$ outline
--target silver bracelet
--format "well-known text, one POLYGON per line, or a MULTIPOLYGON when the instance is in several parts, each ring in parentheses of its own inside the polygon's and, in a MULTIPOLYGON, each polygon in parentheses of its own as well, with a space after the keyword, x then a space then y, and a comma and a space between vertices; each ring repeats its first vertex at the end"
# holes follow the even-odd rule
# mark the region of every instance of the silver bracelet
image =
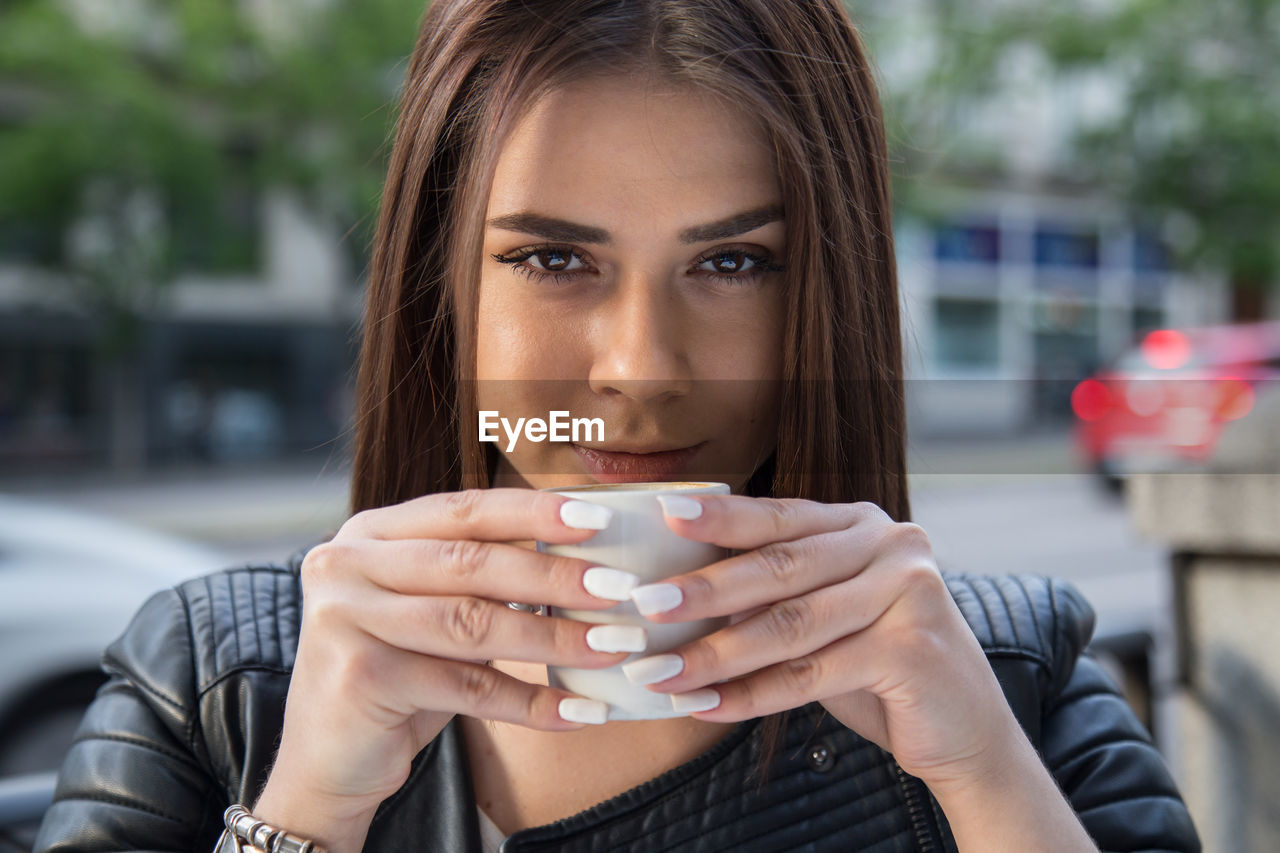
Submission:
POLYGON ((326 849, 312 841, 298 837, 263 822, 255 817, 242 804, 233 804, 224 811, 225 829, 215 848, 215 853, 242 853, 253 850, 263 851, 267 853, 327 853, 326 849))

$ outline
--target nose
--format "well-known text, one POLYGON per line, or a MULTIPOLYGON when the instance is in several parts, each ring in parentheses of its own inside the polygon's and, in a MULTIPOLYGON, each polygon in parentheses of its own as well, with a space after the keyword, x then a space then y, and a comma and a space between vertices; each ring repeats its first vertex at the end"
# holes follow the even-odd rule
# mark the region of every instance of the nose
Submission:
POLYGON ((595 325, 594 357, 589 377, 592 392, 621 394, 638 402, 651 402, 688 394, 693 386, 688 348, 689 327, 678 300, 658 274, 637 274, 620 279, 611 296, 597 307, 601 315, 595 325))

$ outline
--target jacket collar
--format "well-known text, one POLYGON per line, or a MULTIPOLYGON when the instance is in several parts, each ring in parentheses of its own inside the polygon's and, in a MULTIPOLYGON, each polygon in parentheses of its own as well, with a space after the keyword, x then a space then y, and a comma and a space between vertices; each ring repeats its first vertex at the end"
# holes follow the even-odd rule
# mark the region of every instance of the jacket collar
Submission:
MULTIPOLYGON (((456 716, 414 760, 407 783, 380 805, 371 825, 365 849, 402 853, 420 853, 427 838, 440 842, 432 848, 467 853, 482 853, 478 820, 463 732, 456 716)), ((601 826, 663 798, 733 755, 744 761, 755 761, 752 735, 759 728, 759 718, 739 723, 714 746, 682 765, 584 811, 551 824, 528 828, 512 835, 507 841, 512 844, 544 842, 601 826)))

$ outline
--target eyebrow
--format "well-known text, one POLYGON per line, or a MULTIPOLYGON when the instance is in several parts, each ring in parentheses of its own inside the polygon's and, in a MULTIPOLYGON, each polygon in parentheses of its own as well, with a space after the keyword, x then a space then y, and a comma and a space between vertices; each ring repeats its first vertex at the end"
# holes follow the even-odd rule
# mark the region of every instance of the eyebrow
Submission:
MULTIPOLYGON (((613 246, 612 236, 605 230, 527 211, 522 211, 487 220, 487 225, 494 228, 530 234, 548 240, 613 246)), ((769 205, 738 213, 717 221, 691 227, 680 232, 679 237, 682 243, 687 244, 731 238, 783 219, 783 211, 780 205, 769 205)))

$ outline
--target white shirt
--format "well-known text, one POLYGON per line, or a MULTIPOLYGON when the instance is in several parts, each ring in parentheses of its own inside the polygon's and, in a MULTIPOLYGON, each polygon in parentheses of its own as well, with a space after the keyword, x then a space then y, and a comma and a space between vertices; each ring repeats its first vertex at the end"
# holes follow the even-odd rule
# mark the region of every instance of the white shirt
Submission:
POLYGON ((497 853, 500 846, 507 836, 501 831, 487 814, 477 805, 481 846, 482 850, 486 853, 497 853))

